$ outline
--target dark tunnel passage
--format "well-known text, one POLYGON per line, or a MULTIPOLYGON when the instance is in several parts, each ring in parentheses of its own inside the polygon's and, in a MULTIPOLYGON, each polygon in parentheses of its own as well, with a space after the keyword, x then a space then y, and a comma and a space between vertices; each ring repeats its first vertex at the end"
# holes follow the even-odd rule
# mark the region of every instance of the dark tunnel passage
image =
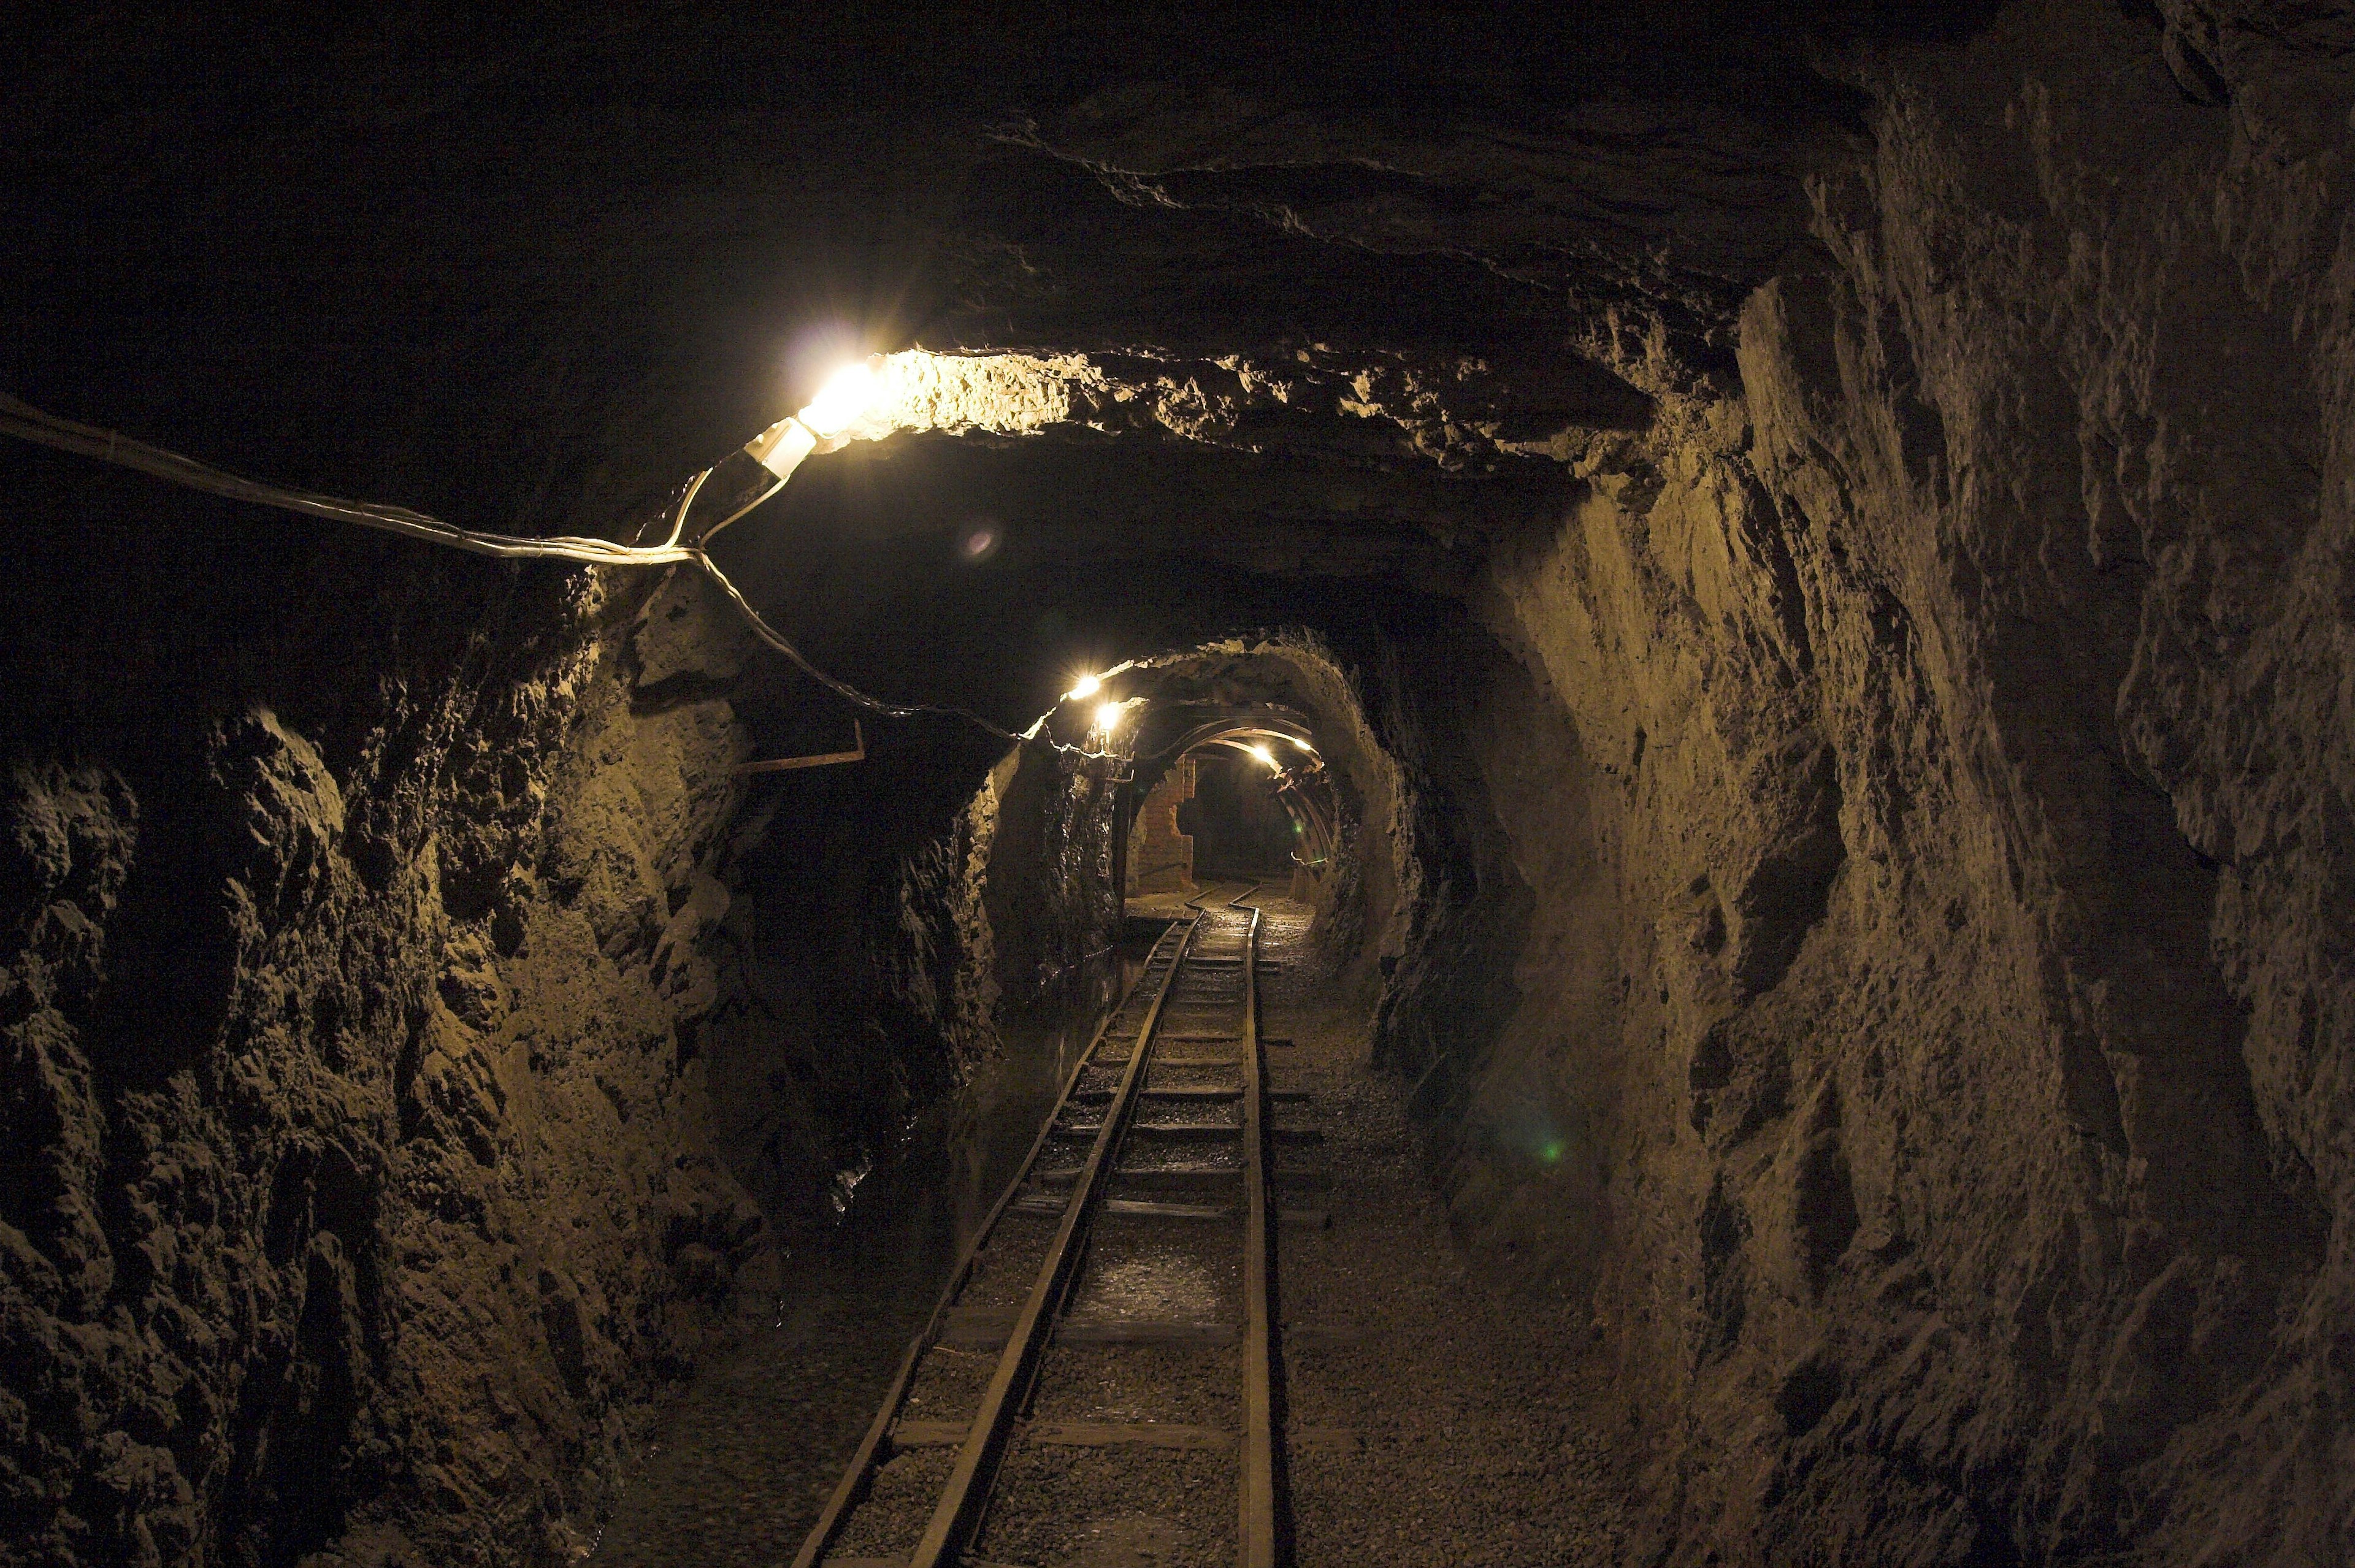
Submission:
POLYGON ((1199 758, 1196 789, 1178 813, 1178 828, 1193 840, 1193 869, 1201 875, 1225 880, 1289 880, 1295 844, 1295 819, 1284 810, 1272 785, 1268 768, 1252 765, 1258 759, 1222 752, 1199 758))
POLYGON ((0 18, 0 483, 12 567, 0 720, 0 1568, 1359 1564, 2338 1564, 2355 1560, 2355 799, 2353 9, 2285 0, 1163 8, 523 6, 476 16, 425 0, 353 15, 27 5, 0 18))

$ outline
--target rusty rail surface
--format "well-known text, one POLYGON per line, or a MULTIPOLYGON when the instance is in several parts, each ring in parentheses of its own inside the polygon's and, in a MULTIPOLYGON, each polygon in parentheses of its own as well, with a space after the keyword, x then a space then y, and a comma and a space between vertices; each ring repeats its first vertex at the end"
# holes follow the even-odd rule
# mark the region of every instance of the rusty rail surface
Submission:
POLYGON ((1226 1445, 1239 1460, 1237 1560, 1242 1568, 1283 1568, 1289 1557, 1273 1290, 1275 1231, 1269 1211, 1271 1144, 1257 977, 1261 911, 1241 904, 1261 884, 1224 900, 1228 910, 1249 915, 1240 955, 1211 952, 1197 942, 1217 912, 1201 908, 1209 891, 1188 901, 1198 917, 1174 925, 1156 941, 1136 982, 1100 1023, 1016 1177, 992 1208, 903 1360, 870 1426, 793 1567, 984 1568, 968 1555, 981 1538, 1004 1460, 1035 1388, 1047 1346, 1058 1334, 1088 1331, 1095 1326, 1062 1319, 1081 1275, 1096 1218, 1104 1211, 1186 1221, 1235 1211, 1210 1207, 1108 1200, 1139 1104, 1152 1098, 1231 1098, 1240 1104, 1241 1321, 1221 1330, 1241 1351, 1241 1432, 1157 1427, 1156 1442, 1226 1445), (1050 1187, 1071 1180, 1059 1223, 1007 1333, 995 1367, 969 1424, 900 1421, 923 1358, 949 1333, 949 1321, 1008 1209, 1033 1182, 1050 1187), (1232 1089, 1149 1090, 1146 1083, 1166 1013, 1172 1009, 1191 959, 1204 976, 1241 975, 1239 1036, 1176 1037, 1236 1040, 1241 1082, 1232 1089), (917 1444, 956 1445, 957 1456, 914 1547, 904 1558, 868 1559, 827 1555, 881 1467, 912 1435, 917 1444), (1091 1066, 1109 1070, 1115 1062, 1096 1060, 1149 985, 1152 990, 1115 1087, 1081 1090, 1091 1066), (1065 1118, 1102 1102, 1085 1161, 1075 1168, 1041 1167, 1051 1138, 1088 1135, 1090 1127, 1065 1118))
POLYGON ((910 1558, 909 1568, 954 1568, 976 1533, 1000 1458, 1096 1214, 1112 1154, 1133 1111, 1163 1007, 1175 988, 1197 927, 1190 923, 1179 933, 1166 976, 1139 1028, 1114 1099, 1107 1108, 1037 1279, 1017 1318, 931 1521, 910 1558))
MULTIPOLYGON (((936 1301, 932 1313, 903 1358, 875 1417, 794 1563, 792 1568, 815 1568, 871 1481, 922 1359, 939 1339, 949 1312, 970 1278, 996 1228, 1035 1167, 1113 1022, 1121 1016, 1135 993, 1135 987, 1108 1011, 1068 1075, 1055 1109, 1043 1123, 1018 1174, 996 1200, 936 1301)), ((1156 943, 1136 984, 1146 985, 1163 945, 1171 947, 1171 960, 1163 974, 1146 1020, 1155 1020, 1180 969, 1184 950, 1193 934, 1189 926, 1173 928, 1156 943)), ((1132 1049, 1132 1062, 1143 1054, 1141 1049, 1132 1049)), ((1140 1029, 1140 1048, 1150 1029, 1140 1029)))
POLYGON ((1243 1327, 1244 1428, 1241 1456, 1240 1541, 1242 1568, 1276 1568, 1279 1547, 1271 1310, 1272 1258, 1267 1211, 1265 1093, 1259 1032, 1256 952, 1262 912, 1253 908, 1244 946, 1241 1134, 1245 1194, 1243 1270, 1245 1319, 1243 1327))

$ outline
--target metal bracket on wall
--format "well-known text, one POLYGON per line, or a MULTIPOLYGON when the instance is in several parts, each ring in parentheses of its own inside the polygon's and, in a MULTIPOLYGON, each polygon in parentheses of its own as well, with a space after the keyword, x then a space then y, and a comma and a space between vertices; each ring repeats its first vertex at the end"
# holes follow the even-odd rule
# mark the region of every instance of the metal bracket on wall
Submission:
POLYGON ((866 756, 862 729, 858 720, 854 717, 854 750, 759 761, 740 765, 731 770, 736 775, 782 772, 862 761, 866 756))

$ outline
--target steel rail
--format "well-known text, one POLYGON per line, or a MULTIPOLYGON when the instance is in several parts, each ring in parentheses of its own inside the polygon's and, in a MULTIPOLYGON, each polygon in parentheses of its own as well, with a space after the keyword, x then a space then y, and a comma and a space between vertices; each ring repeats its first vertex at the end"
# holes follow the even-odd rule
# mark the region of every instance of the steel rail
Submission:
POLYGON ((1176 987, 1199 922, 1188 923, 1178 940, 1167 975, 1140 1025, 1118 1088, 1107 1108, 1031 1291, 1018 1313, 929 1524, 908 1558, 908 1568, 954 1568, 978 1531, 1000 1460, 1076 1267, 1113 1162, 1112 1157, 1133 1111, 1161 1011, 1176 987))
POLYGON ((1241 903, 1263 884, 1256 880, 1225 901, 1228 910, 1250 910, 1242 958, 1244 1021, 1241 1035, 1241 1137, 1245 1196, 1243 1251, 1244 1321, 1242 1339, 1244 1422, 1239 1483, 1239 1556, 1242 1568, 1276 1568, 1287 1543, 1277 1523, 1283 1510, 1276 1461, 1272 1294, 1273 1259, 1267 1206, 1268 1143, 1264 1069, 1261 1050, 1255 952, 1263 912, 1241 903))
POLYGON ((1245 1319, 1242 1337, 1244 1429, 1242 1436, 1240 1495, 1240 1555, 1242 1568, 1277 1568, 1280 1545, 1278 1482, 1275 1467, 1271 1293, 1272 1262, 1267 1209, 1265 1091, 1256 977, 1256 948, 1262 912, 1253 907, 1245 939, 1243 960, 1243 995, 1241 1134, 1245 1191, 1243 1266, 1245 1319))
MULTIPOLYGON (((1249 882, 1243 889, 1227 901, 1226 907, 1230 909, 1241 908, 1241 900, 1252 896, 1265 883, 1256 880, 1249 882)), ((1194 908, 1199 914, 1209 912, 1203 909, 1199 901, 1214 895, 1217 887, 1214 883, 1183 902, 1183 907, 1194 908)))
MULTIPOLYGON (((1074 1104, 1073 1094, 1112 1026, 1135 997, 1135 986, 1107 1012, 1068 1075, 1054 1109, 1045 1120, 1019 1169, 986 1215, 937 1299, 932 1314, 905 1355, 872 1423, 793 1563, 792 1568, 817 1568, 870 1481, 922 1359, 938 1341, 947 1318, 1002 1218, 1034 1169, 1066 1110, 1074 1104)), ((1178 935, 1177 953, 1161 980, 1154 1012, 1174 986, 1190 931, 1178 935)), ((1136 985, 1143 986, 1155 956, 1149 954, 1136 985)), ((1155 948, 1170 938, 1167 932, 1155 948)))

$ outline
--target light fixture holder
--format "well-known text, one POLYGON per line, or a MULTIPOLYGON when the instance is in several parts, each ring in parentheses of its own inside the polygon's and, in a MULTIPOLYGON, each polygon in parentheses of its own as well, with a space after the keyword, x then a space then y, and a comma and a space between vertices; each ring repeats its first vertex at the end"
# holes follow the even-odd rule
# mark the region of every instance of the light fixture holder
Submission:
POLYGON ((789 477, 803 460, 820 449, 821 439, 795 416, 787 416, 744 445, 743 452, 782 481, 789 477))

